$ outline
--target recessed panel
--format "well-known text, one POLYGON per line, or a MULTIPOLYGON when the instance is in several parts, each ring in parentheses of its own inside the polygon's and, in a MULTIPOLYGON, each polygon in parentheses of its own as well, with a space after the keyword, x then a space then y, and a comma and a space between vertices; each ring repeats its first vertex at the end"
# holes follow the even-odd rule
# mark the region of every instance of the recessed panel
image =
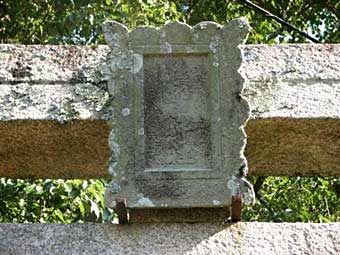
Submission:
POLYGON ((210 115, 208 67, 209 60, 207 54, 160 54, 158 55, 148 55, 144 56, 144 89, 145 113, 144 117, 145 137, 145 162, 147 171, 193 171, 211 169, 211 163, 212 159, 211 150, 211 126, 210 115))

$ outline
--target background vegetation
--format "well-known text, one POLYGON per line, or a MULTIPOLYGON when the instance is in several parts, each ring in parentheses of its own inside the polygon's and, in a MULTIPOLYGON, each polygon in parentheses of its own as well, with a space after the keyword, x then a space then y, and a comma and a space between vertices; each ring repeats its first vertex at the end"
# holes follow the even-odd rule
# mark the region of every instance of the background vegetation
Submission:
MULTIPOLYGON (((254 29, 247 43, 272 43, 276 41, 283 42, 305 42, 304 38, 287 30, 279 24, 247 7, 239 0, 177 0, 173 1, 163 0, 39 0, 0 0, 0 38, 3 43, 46 44, 91 44, 104 43, 100 27, 104 19, 112 19, 126 24, 131 28, 141 25, 158 25, 170 20, 179 20, 194 25, 201 21, 209 20, 218 22, 222 24, 236 17, 245 16, 249 19, 251 25, 254 29)), ((307 31, 323 42, 340 42, 339 28, 340 8, 340 2, 336 0, 254 0, 252 1, 303 30, 307 31)))
MULTIPOLYGON (((100 26, 105 19, 112 19, 126 24, 131 28, 141 25, 159 25, 171 20, 178 20, 194 25, 203 20, 211 20, 223 24, 234 18, 244 16, 248 18, 253 29, 247 43, 277 43, 306 42, 305 38, 287 29, 279 24, 247 7, 240 1, 216 0, 178 1, 154 0, 58 0, 0 0, 0 43, 40 44, 104 44, 100 26)), ((91 221, 103 222, 112 221, 114 216, 111 211, 103 207, 103 193, 106 180, 16 180, 0 178, 0 222, 61 222, 65 223, 91 221)), ((340 180, 336 178, 322 178, 252 177, 250 181, 254 183, 258 199, 255 206, 243 211, 245 220, 270 221, 304 221, 323 222, 340 220, 340 180)), ((340 42, 340 2, 336 0, 254 0, 254 2, 324 42, 340 42)))

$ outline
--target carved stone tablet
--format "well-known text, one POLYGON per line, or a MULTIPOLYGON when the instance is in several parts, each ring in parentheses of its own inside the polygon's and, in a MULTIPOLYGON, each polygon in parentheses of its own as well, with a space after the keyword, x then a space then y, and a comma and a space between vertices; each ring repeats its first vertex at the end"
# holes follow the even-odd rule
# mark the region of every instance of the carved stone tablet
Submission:
POLYGON ((162 55, 146 56, 144 59, 144 103, 145 107, 144 116, 145 142, 145 165, 148 171, 155 171, 208 169, 212 168, 211 161, 211 146, 209 110, 208 55, 188 54, 184 56, 173 54, 167 54, 166 56, 162 55))
POLYGON ((230 205, 232 195, 243 193, 245 202, 251 202, 253 197, 244 180, 244 171, 240 172, 240 166, 247 166, 243 153, 245 142, 244 126, 249 116, 248 104, 242 98, 243 80, 238 72, 242 56, 238 45, 244 42, 249 30, 248 22, 244 19, 237 19, 223 26, 210 22, 203 22, 192 28, 179 22, 169 23, 159 29, 148 27, 140 27, 130 32, 121 24, 114 22, 107 22, 102 26, 107 42, 111 47, 107 63, 111 73, 109 80, 109 90, 113 97, 114 114, 109 143, 112 153, 109 163, 109 171, 114 178, 106 191, 105 198, 107 206, 115 208, 115 198, 126 198, 128 208, 137 209, 146 207, 151 208, 225 207, 230 205))

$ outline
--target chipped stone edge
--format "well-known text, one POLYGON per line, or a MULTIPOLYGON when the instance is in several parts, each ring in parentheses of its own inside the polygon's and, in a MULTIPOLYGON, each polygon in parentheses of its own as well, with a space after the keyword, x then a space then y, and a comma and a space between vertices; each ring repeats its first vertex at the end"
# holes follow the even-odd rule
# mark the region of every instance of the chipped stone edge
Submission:
MULTIPOLYGON (((223 26, 213 22, 202 22, 193 27, 181 22, 176 21, 167 23, 163 26, 157 28, 145 26, 139 27, 130 31, 124 25, 114 21, 107 21, 103 23, 102 29, 104 33, 105 39, 111 50, 108 56, 109 66, 113 80, 118 83, 122 82, 122 71, 134 74, 138 73, 142 67, 142 55, 134 53, 131 48, 135 47, 129 41, 129 37, 142 36, 145 31, 150 34, 148 37, 144 37, 142 42, 136 45, 148 46, 157 44, 164 53, 173 53, 172 45, 209 45, 210 50, 214 51, 219 45, 218 40, 222 33, 229 33, 228 27, 236 24, 239 30, 235 36, 239 39, 237 47, 242 59, 243 54, 239 45, 244 43, 250 30, 249 24, 246 18, 241 18, 231 21, 223 26), (208 26, 216 30, 213 36, 204 37, 204 32, 208 26), (200 41, 199 33, 204 41, 200 41)), ((245 178, 247 171, 247 161, 244 154, 246 143, 245 123, 250 119, 250 111, 249 104, 242 95, 245 81, 239 70, 242 62, 241 61, 237 71, 238 78, 242 80, 239 85, 240 107, 240 114, 245 116, 241 119, 240 130, 244 138, 242 144, 240 153, 241 165, 242 170, 235 170, 235 173, 227 184, 233 195, 242 193, 244 204, 249 205, 253 204, 255 200, 253 189, 251 185, 245 178)), ((109 171, 113 178, 112 182, 106 192, 105 197, 109 207, 116 207, 112 197, 120 192, 120 187, 118 180, 127 179, 120 173, 116 173, 124 171, 115 171, 119 168, 117 163, 112 158, 117 159, 121 155, 116 153, 116 148, 119 148, 119 142, 114 140, 111 135, 119 133, 120 126, 114 124, 109 138, 109 142, 112 153, 109 163, 109 171)), ((126 107, 121 110, 121 114, 126 118, 130 113, 130 109, 126 107)), ((115 84, 109 84, 108 89, 114 97, 115 84)), ((219 63, 218 59, 214 59, 213 66, 218 67, 219 63)), ((143 203, 144 206, 153 206, 152 202, 147 204, 143 203)), ((192 49, 187 48, 188 53, 192 51, 192 49)), ((123 155, 128 153, 127 151, 123 151, 123 155)), ((215 58, 217 58, 216 52, 214 52, 215 58)), ((134 205, 141 205, 138 202, 134 205)), ((150 199, 142 197, 144 199, 150 199)))
POLYGON ((248 164, 247 160, 245 156, 245 151, 247 143, 247 136, 245 128, 246 124, 250 120, 251 116, 251 111, 249 103, 244 95, 246 79, 244 75, 241 71, 241 69, 244 57, 244 51, 241 47, 246 41, 251 30, 251 28, 246 18, 239 18, 230 22, 237 22, 246 30, 245 35, 241 40, 239 45, 237 46, 240 52, 241 58, 241 63, 237 71, 242 81, 241 89, 240 94, 240 99, 244 109, 246 117, 243 123, 240 127, 244 137, 243 144, 241 151, 241 157, 243 162, 235 175, 231 179, 228 183, 232 188, 232 196, 242 194, 242 205, 250 206, 255 204, 255 194, 254 189, 252 185, 246 178, 248 171, 248 164))
POLYGON ((239 65, 236 73, 238 77, 234 80, 240 79, 241 82, 238 83, 239 87, 239 98, 240 102, 239 109, 241 117, 240 119, 239 126, 240 131, 243 137, 242 144, 240 152, 240 156, 241 162, 239 169, 235 169, 234 174, 230 176, 227 186, 231 191, 232 196, 242 195, 242 204, 248 206, 254 205, 255 201, 255 193, 252 185, 246 178, 248 171, 248 164, 247 160, 245 156, 245 150, 247 142, 247 135, 245 129, 245 127, 250 118, 250 105, 246 98, 244 94, 246 79, 244 75, 241 71, 244 56, 244 52, 241 46, 246 42, 248 35, 251 30, 250 26, 247 19, 243 17, 235 19, 226 24, 223 28, 226 32, 228 36, 232 36, 240 39, 237 45, 237 49, 239 53, 239 65), (232 34, 228 35, 229 27, 235 25, 239 28, 238 35, 232 34))

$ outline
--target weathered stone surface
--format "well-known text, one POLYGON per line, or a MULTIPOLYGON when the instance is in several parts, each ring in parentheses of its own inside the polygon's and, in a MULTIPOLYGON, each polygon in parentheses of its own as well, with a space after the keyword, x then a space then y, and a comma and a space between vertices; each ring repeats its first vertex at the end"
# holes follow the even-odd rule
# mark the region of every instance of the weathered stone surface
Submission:
POLYGON ((238 71, 243 57, 238 45, 244 42, 250 29, 246 19, 239 19, 222 26, 204 23, 193 29, 184 23, 171 22, 155 30, 159 35, 159 42, 154 29, 142 27, 135 32, 129 32, 117 23, 113 22, 113 28, 108 32, 105 24, 104 32, 112 49, 107 58, 109 73, 108 88, 113 97, 112 103, 113 107, 112 130, 109 137, 109 143, 112 153, 109 163, 109 171, 113 178, 112 182, 105 192, 105 200, 108 207, 116 207, 115 199, 122 197, 126 199, 128 208, 177 208, 226 207, 231 204, 231 195, 241 194, 248 199, 243 199, 243 203, 250 203, 255 199, 250 184, 242 191, 239 186, 245 181, 239 170, 240 166, 247 164, 244 156, 245 138, 244 127, 250 113, 248 105, 241 97, 244 81, 238 71), (151 34, 150 45, 143 42, 137 43, 144 39, 143 30, 151 34), (111 38, 124 38, 124 46, 116 42, 111 38), (198 28, 206 30, 201 41, 199 37, 198 28), (209 41, 207 35, 211 36, 209 41))
POLYGON ((176 45, 192 45, 192 38, 191 27, 186 24, 180 22, 174 21, 176 22, 170 22, 160 28, 159 35, 160 33, 160 45, 164 45, 167 49, 169 46, 171 50, 171 46, 176 45))
POLYGON ((140 26, 142 27, 138 27, 129 33, 130 43, 129 47, 139 46, 154 45, 155 45, 159 44, 160 40, 160 34, 157 29, 152 27, 146 26, 140 26))
POLYGON ((113 49, 115 49, 121 47, 127 47, 128 45, 128 30, 126 26, 120 23, 113 21, 107 21, 103 24, 102 28, 107 44, 113 49))
MULTIPOLYGON (((242 47, 244 57, 240 71, 246 79, 245 94, 251 106, 252 118, 286 117, 291 118, 339 118, 340 56, 340 45, 325 44, 319 45, 309 44, 271 46, 265 45, 247 45, 242 47)), ((51 119, 57 120, 61 118, 56 114, 48 114, 48 110, 51 106, 48 100, 35 101, 41 92, 46 97, 53 98, 52 91, 56 94, 55 99, 61 101, 61 95, 65 93, 73 101, 79 106, 79 112, 88 112, 88 106, 81 103, 82 99, 77 97, 75 93, 70 93, 74 88, 67 88, 77 85, 95 86, 94 91, 102 88, 104 92, 98 101, 106 97, 108 72, 105 67, 106 55, 110 49, 106 46, 88 47, 82 46, 0 45, 0 59, 3 64, 0 68, 0 91, 2 108, 9 101, 15 101, 15 94, 25 90, 25 95, 33 99, 20 102, 21 111, 17 110, 10 114, 10 109, 1 109, 0 120, 45 119, 47 115, 51 119), (41 87, 40 91, 25 89, 28 84, 32 86, 38 83, 41 87), (29 114, 21 115, 22 111, 30 107, 29 114), (10 89, 14 95, 9 95, 4 99, 10 89), (19 82, 18 87, 7 88, 19 82), (51 87, 52 84, 61 84, 57 87, 51 87)), ((106 118, 110 117, 100 111, 96 113, 75 115, 71 119, 106 118)), ((55 113, 60 112, 61 103, 57 103, 55 113)))
POLYGON ((82 178, 96 178, 107 177, 109 174, 107 170, 107 161, 110 156, 110 151, 108 147, 107 140, 111 126, 105 121, 98 120, 94 121, 74 120, 74 121, 62 124, 54 121, 34 121, 22 120, 20 121, 10 121, 0 122, 0 174, 2 177, 21 178, 61 178, 65 179, 82 178))
POLYGON ((47 254, 153 254, 244 254, 262 254, 304 254, 308 255, 323 254, 336 255, 340 253, 340 223, 318 224, 296 223, 257 223, 220 224, 135 224, 131 225, 95 224, 72 224, 68 225, 56 224, 0 224, 0 254, 28 255, 47 254))
POLYGON ((258 46, 247 46, 244 50, 244 61, 240 70, 244 77, 248 80, 244 94, 251 106, 253 119, 264 118, 276 118, 280 117, 287 118, 340 118, 340 45, 329 45, 300 45, 268 46, 264 45, 258 46))
POLYGON ((339 158, 340 152, 340 123, 338 119, 326 118, 328 119, 306 118, 297 119, 285 118, 271 118, 267 119, 257 119, 249 122, 247 126, 248 142, 246 150, 246 156, 250 165, 249 174, 267 176, 275 175, 288 176, 340 176, 339 158))
POLYGON ((74 119, 83 120, 107 120, 111 118, 112 110, 111 102, 109 93, 102 87, 97 86, 90 83, 76 83, 71 86, 62 84, 49 84, 45 85, 37 84, 32 84, 26 82, 13 85, 3 84, 0 85, 0 117, 1 121, 22 120, 55 120, 60 123, 63 123, 74 119))
MULTIPOLYGON (((108 175, 106 164, 109 153, 107 138, 110 131, 111 101, 107 88, 107 71, 104 67, 105 56, 109 51, 108 46, 89 47, 79 46, 70 46, 0 45, 0 59, 3 64, 0 67, 0 118, 1 122, 0 175, 15 178, 94 178, 108 175), (64 161, 72 162, 71 167, 65 166, 64 161), (63 150, 67 151, 62 157, 58 156, 63 150), (72 141, 69 147, 62 147, 72 141), (71 120, 82 120, 80 126, 77 121, 71 120), (79 89, 85 89, 80 94, 79 89)), ((243 63, 240 70, 247 79, 245 93, 252 109, 252 118, 245 129, 249 138, 246 150, 249 166, 249 175, 304 175, 339 176, 340 172, 340 123, 339 119, 340 105, 340 45, 303 45, 251 45, 243 46, 243 63)))
POLYGON ((209 108, 209 86, 208 73, 209 63, 205 55, 190 55, 184 58, 179 56, 148 56, 144 58, 145 82, 144 96, 145 110, 144 122, 145 128, 145 160, 146 168, 153 169, 167 168, 170 169, 181 169, 189 168, 206 169, 212 167, 212 149, 210 123, 206 120, 210 117, 209 108))
POLYGON ((9 84, 27 82, 31 84, 73 84, 79 78, 82 82, 87 80, 93 83, 99 82, 102 75, 99 71, 105 63, 106 55, 109 51, 109 46, 103 46, 86 47, 80 46, 56 46, 50 45, 46 46, 42 45, 20 45, 0 44, 0 60, 2 64, 0 68, 0 84, 9 84))
MULTIPOLYGON (((105 121, 85 121, 75 120, 69 123, 61 124, 54 121, 36 121, 23 120, 15 121, 0 122, 0 139, 0 175, 13 178, 91 178, 108 177, 107 161, 111 153, 106 140, 110 132, 110 125, 105 121)), ((249 175, 326 176, 340 176, 339 160, 340 150, 340 122, 335 119, 263 119, 249 121, 246 131, 248 136, 246 151, 249 167, 249 175)))

